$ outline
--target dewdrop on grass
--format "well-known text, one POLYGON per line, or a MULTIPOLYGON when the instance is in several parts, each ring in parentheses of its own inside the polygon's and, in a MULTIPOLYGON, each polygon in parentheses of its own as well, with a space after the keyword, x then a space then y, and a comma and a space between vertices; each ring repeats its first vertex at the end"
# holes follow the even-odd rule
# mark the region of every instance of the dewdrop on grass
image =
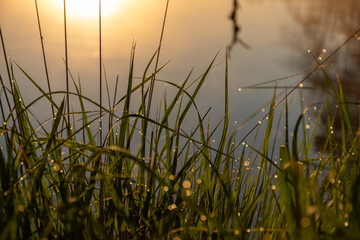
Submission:
POLYGON ((186 179, 183 183, 183 187, 186 188, 190 188, 191 186, 191 182, 187 180, 186 179))

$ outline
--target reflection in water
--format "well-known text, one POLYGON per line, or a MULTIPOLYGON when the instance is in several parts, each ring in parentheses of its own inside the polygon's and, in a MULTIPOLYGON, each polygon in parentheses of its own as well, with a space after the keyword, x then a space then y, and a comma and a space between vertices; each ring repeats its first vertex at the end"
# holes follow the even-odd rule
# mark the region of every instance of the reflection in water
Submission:
POLYGON ((238 22, 237 17, 238 11, 240 7, 238 0, 233 0, 233 6, 232 11, 229 17, 231 19, 233 27, 233 35, 231 43, 228 45, 229 53, 229 55, 233 47, 237 42, 245 48, 250 48, 250 46, 239 37, 239 35, 241 31, 241 27, 238 22))
MULTIPOLYGON (((351 35, 355 30, 359 28, 360 18, 360 1, 356 0, 346 0, 342 1, 330 0, 315 1, 291 0, 286 2, 290 11, 293 15, 296 21, 302 25, 302 37, 298 37, 298 33, 291 33, 296 37, 291 39, 290 43, 292 47, 307 46, 318 60, 324 58, 329 50, 333 50, 343 42, 346 37, 351 35)), ((359 130, 359 107, 360 97, 359 93, 360 89, 360 47, 359 36, 355 35, 353 40, 348 43, 341 52, 337 54, 328 62, 329 66, 326 69, 329 76, 334 85, 337 86, 337 79, 339 75, 346 98, 349 103, 349 108, 353 131, 359 130)), ((326 90, 325 78, 323 72, 319 71, 309 79, 315 90, 309 94, 319 97, 314 101, 323 102, 326 90)), ((335 135, 335 139, 340 139, 341 135, 336 135, 336 130, 341 129, 341 114, 336 105, 331 103, 331 114, 336 116, 332 125, 335 135)), ((326 134, 317 136, 316 141, 317 147, 321 147, 326 139, 326 134)), ((322 125, 327 125, 328 121, 325 112, 322 121, 322 125)), ((305 67, 304 62, 300 62, 301 67, 305 67)))

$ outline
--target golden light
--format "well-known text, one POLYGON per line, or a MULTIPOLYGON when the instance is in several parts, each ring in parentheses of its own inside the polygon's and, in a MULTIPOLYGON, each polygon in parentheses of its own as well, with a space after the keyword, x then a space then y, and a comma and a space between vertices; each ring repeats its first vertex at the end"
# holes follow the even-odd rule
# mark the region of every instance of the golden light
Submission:
MULTIPOLYGON (((66 9, 67 15, 72 17, 87 18, 94 18, 98 17, 99 13, 99 0, 66 0, 66 9)), ((101 10, 102 16, 112 15, 111 14, 119 10, 124 4, 128 0, 101 0, 101 10)), ((57 8, 63 8, 64 0, 53 0, 57 8)))

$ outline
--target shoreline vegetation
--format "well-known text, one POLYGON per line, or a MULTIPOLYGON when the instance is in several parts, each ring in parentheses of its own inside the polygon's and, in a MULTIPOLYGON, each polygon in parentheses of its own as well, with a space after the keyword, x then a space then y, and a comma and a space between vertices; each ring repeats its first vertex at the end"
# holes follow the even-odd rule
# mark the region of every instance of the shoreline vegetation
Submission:
MULTIPOLYGON (((35 0, 36 10, 48 86, 43 88, 16 63, 8 60, 3 35, 0 28, 1 45, 7 73, 0 72, 1 87, 0 162, 0 239, 255 239, 358 239, 360 235, 360 205, 359 122, 353 123, 348 106, 360 104, 347 101, 341 86, 341 75, 334 79, 327 73, 333 70, 326 62, 360 33, 360 28, 320 63, 314 55, 316 66, 292 89, 280 96, 275 82, 273 97, 263 118, 244 136, 239 136, 229 121, 228 68, 226 51, 223 85, 224 112, 218 124, 213 129, 206 121, 208 111, 198 110, 196 98, 213 67, 217 54, 200 77, 194 80, 190 72, 181 84, 156 79, 156 74, 167 67, 158 65, 169 0, 167 2, 159 45, 144 71, 140 84, 135 84, 133 73, 136 44, 132 46, 126 94, 122 96, 117 95, 118 80, 113 94, 108 90, 107 79, 103 79, 101 56, 101 1, 99 1, 100 99, 102 99, 102 85, 105 84, 107 106, 83 95, 80 81, 75 80, 66 66, 67 86, 72 82, 75 91, 51 91, 47 70, 46 57, 37 4, 35 0), (325 82, 324 103, 303 107, 292 130, 289 117, 292 113, 288 98, 295 89, 302 88, 303 83, 316 71, 322 71, 325 82), (166 84, 176 90, 172 97, 160 92, 164 97, 153 118, 149 114, 154 84, 166 84), (31 102, 24 102, 18 84, 19 79, 30 81, 39 92, 31 102), (47 121, 40 121, 31 113, 31 107, 40 102, 47 102, 53 113, 47 121), (183 131, 184 121, 190 114, 197 119, 192 132, 183 131), (325 136, 319 151, 314 154, 314 139, 319 132, 325 136), (252 134, 257 141, 261 130, 261 144, 253 144, 246 139, 252 134), (77 100, 78 110, 71 110, 69 96, 77 100), (336 114, 340 115, 340 127, 334 130, 333 125, 336 114), (139 105, 134 106, 134 97, 142 99, 139 105), (219 134, 219 141, 213 142, 213 134, 219 134), (326 124, 322 124, 320 118, 326 118, 326 124), (21 70, 16 76, 14 69, 21 70), (64 99, 56 103, 59 96, 64 99)), ((64 25, 66 33, 66 11, 64 11, 64 25)))

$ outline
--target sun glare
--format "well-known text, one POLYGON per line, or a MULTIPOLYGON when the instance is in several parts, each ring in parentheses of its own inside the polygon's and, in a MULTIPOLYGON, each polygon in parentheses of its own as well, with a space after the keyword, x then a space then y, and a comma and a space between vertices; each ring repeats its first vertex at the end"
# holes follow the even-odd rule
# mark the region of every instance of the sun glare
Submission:
MULTIPOLYGON (((99 0, 67 0, 65 1, 66 5, 66 9, 67 15, 74 17, 89 18, 94 18, 98 17, 99 11, 99 0)), ((102 16, 106 16, 111 14, 120 9, 125 2, 126 0, 101 0, 101 8, 102 16)), ((63 6, 64 1, 62 0, 53 0, 55 4, 56 2, 57 7, 62 8, 63 6)))

